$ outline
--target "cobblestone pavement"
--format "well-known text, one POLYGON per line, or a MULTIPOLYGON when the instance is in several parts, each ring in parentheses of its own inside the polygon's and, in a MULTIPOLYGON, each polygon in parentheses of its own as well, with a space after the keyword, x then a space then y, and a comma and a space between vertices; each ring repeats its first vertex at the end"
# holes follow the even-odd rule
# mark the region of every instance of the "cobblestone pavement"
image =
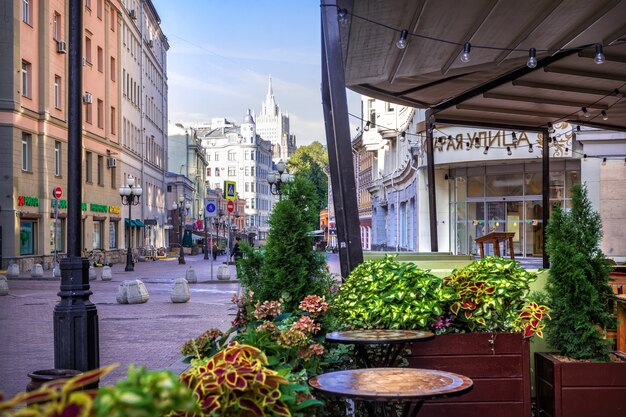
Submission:
MULTIPOLYGON (((198 335, 210 328, 228 329, 235 313, 231 298, 239 289, 234 266, 230 266, 232 280, 227 282, 211 279, 210 260, 204 260, 201 254, 194 256, 186 256, 186 265, 179 265, 176 259, 137 263, 134 272, 124 272, 124 264, 113 265, 113 281, 101 282, 101 268, 97 268, 98 279, 89 283, 94 294, 89 299, 96 305, 99 322, 100 365, 120 363, 119 367, 101 381, 101 385, 108 385, 125 376, 127 366, 132 363, 145 366, 149 369, 180 368, 180 348, 185 341, 198 335), (115 303, 118 284, 126 279, 142 279, 149 293, 149 300, 146 304, 124 305, 115 303), (191 284, 191 301, 183 304, 175 304, 169 299, 174 278, 185 277, 185 270, 193 266, 198 278, 198 284, 191 284)), ((27 374, 35 370, 54 368, 53 310, 58 301, 60 279, 51 279, 52 271, 44 271, 47 278, 40 280, 30 280, 27 275, 8 281, 9 295, 0 297, 0 390, 8 397, 24 389, 29 381, 27 374)), ((217 277, 217 268, 226 257, 222 256, 213 265, 213 275, 217 277)))

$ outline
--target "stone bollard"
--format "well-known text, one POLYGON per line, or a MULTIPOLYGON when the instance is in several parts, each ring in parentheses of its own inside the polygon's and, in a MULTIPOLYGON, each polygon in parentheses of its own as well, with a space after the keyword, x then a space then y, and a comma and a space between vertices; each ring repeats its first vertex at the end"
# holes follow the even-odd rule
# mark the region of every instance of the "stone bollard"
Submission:
POLYGON ((19 277, 20 274, 19 265, 15 263, 14 263, 10 265, 9 266, 6 275, 7 278, 15 278, 19 277))
POLYGON ((193 284, 197 283, 197 278, 195 270, 193 268, 189 267, 190 268, 186 271, 186 275, 185 278, 189 284, 193 284))
POLYGON ((171 301, 174 303, 187 303, 190 299, 190 292, 188 282, 185 278, 177 278, 174 283, 172 290, 171 297, 171 301))
POLYGON ((53 277, 56 278, 60 278, 61 276, 61 274, 60 265, 57 264, 53 269, 53 277))
POLYGON ((37 263, 35 263, 31 271, 31 277, 34 278, 39 278, 43 277, 43 268, 41 264, 37 263))
POLYGON ((0 275, 0 296, 8 295, 9 291, 7 279, 4 275, 0 275))
POLYGON ((144 284, 141 280, 126 280, 118 286, 118 289, 116 297, 117 302, 121 304, 135 304, 144 303, 148 301, 149 297, 147 290, 144 284))
POLYGON ((230 268, 227 264, 222 264, 218 266, 217 275, 217 279, 222 281, 226 281, 230 280, 231 277, 230 268))
POLYGON ((89 281, 92 281, 97 279, 97 274, 94 266, 90 266, 89 269, 89 281))
POLYGON ((112 279, 112 274, 111 267, 107 265, 102 267, 102 275, 101 277, 102 281, 111 281, 112 279))

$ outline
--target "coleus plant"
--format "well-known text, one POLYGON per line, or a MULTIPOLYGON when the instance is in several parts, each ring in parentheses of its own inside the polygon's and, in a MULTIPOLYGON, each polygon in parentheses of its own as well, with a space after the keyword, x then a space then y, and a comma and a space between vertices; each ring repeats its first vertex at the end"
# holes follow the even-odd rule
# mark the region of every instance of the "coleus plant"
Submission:
POLYGON ((450 312, 456 317, 455 324, 463 330, 465 326, 470 331, 515 331, 524 330, 525 336, 529 337, 535 334, 542 337, 543 326, 540 321, 546 316, 547 307, 543 306, 532 307, 528 298, 530 291, 529 284, 537 279, 537 274, 521 268, 516 261, 497 257, 487 257, 475 261, 471 264, 461 269, 455 269, 446 280, 446 285, 456 291, 455 300, 450 307, 450 312), (529 317, 524 313, 530 313, 529 317))
POLYGON ((268 368, 267 358, 262 351, 254 347, 233 342, 224 349, 205 361, 195 361, 190 369, 179 377, 189 387, 193 389, 202 409, 195 416, 245 417, 258 416, 291 416, 293 411, 320 404, 317 400, 309 399, 296 404, 296 392, 307 391, 308 387, 290 383, 283 375, 268 368))

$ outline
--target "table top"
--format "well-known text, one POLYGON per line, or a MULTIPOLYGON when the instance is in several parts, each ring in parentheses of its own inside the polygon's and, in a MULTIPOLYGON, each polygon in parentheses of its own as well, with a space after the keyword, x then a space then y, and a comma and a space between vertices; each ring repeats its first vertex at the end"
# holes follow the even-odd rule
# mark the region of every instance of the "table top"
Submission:
POLYGON ((309 380, 309 386, 321 392, 335 396, 342 396, 357 399, 374 401, 421 400, 461 394, 471 390, 473 382, 470 378, 454 373, 436 370, 409 368, 370 368, 368 369, 355 369, 332 372, 315 376, 309 380))
POLYGON ((372 329, 361 329, 359 330, 352 330, 333 332, 327 334, 325 338, 330 342, 348 344, 383 344, 406 343, 415 342, 432 338, 436 335, 430 331, 408 330, 372 329))
POLYGON ((488 242, 494 239, 504 239, 513 238, 515 234, 515 232, 506 232, 494 231, 482 236, 475 239, 475 242, 479 243, 482 242, 488 242))

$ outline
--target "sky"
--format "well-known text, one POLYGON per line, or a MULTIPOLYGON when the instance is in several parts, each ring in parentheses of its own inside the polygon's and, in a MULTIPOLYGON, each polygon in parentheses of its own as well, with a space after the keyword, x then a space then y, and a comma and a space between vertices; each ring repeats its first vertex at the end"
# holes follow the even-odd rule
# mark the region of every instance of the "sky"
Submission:
MULTIPOLYGON (((271 74, 275 99, 281 110, 289 114, 291 133, 296 135, 298 146, 307 145, 316 140, 326 145, 321 100, 320 6, 317 0, 174 0, 152 0, 161 18, 161 27, 170 44, 167 60, 169 122, 192 126, 221 116, 240 124, 248 108, 259 114, 268 89, 268 80, 271 74)), ((349 107, 352 114, 360 114, 359 95, 349 92, 349 107)))

